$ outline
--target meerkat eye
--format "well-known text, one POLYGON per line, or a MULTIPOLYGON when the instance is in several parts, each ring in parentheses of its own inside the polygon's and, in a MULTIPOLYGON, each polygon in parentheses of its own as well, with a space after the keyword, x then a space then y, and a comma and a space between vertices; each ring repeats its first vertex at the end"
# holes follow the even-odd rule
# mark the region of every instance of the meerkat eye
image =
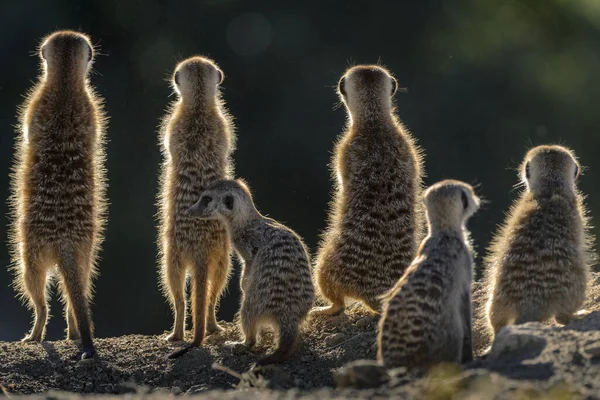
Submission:
POLYGON ((341 95, 345 97, 346 96, 345 85, 345 77, 342 77, 339 82, 338 85, 338 89, 341 95))
POLYGON ((530 167, 529 162, 527 162, 525 167, 525 171, 526 179, 530 179, 530 167))
POLYGON ((233 196, 229 195, 225 197, 223 202, 228 210, 232 210, 233 209, 234 201, 233 196))
POLYGON ((394 96, 398 88, 398 83, 396 79, 392 77, 391 79, 392 83, 392 87, 391 96, 394 96))
POLYGON ((177 71, 174 76, 174 81, 177 86, 181 85, 180 84, 180 71, 177 71))
POLYGON ((469 204, 468 198, 464 190, 462 191, 461 192, 461 198, 464 211, 465 210, 468 208, 469 204))
POLYGON ((203 196, 201 200, 201 204, 202 206, 206 206, 212 201, 212 197, 208 196, 203 196))

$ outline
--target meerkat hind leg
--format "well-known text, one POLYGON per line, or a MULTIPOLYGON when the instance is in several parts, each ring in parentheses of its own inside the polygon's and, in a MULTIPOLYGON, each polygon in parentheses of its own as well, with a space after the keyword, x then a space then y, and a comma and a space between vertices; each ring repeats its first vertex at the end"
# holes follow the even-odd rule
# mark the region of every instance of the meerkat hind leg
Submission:
POLYGON ((43 340, 48 316, 48 308, 46 296, 47 274, 46 269, 38 262, 34 262, 30 259, 25 261, 26 262, 23 274, 23 283, 25 290, 34 309, 34 324, 29 334, 22 339, 25 343, 32 341, 39 342, 43 340))
POLYGON ((208 286, 206 264, 197 261, 195 266, 193 267, 192 280, 192 289, 191 293, 193 326, 193 338, 192 343, 198 346, 202 344, 206 333, 207 311, 208 302, 207 289, 208 286))
POLYGON ((76 321, 72 307, 65 305, 65 311, 67 323, 67 340, 79 340, 80 336, 76 321))
POLYGON ((182 341, 184 337, 186 309, 185 295, 186 271, 182 264, 174 257, 168 255, 165 274, 165 281, 171 302, 174 314, 174 322, 172 331, 165 339, 171 342, 182 341))
POLYGON ((572 314, 566 313, 559 313, 555 315, 555 321, 560 324, 563 325, 567 325, 571 322, 578 321, 584 318, 590 314, 589 310, 582 309, 572 314))
POLYGON ((287 359, 293 351, 297 342, 298 334, 298 321, 279 321, 279 337, 277 349, 272 353, 259 360, 256 364, 259 365, 265 365, 279 363, 287 359))
POLYGON ((217 261, 212 266, 210 282, 210 295, 209 312, 207 324, 207 334, 222 332, 223 328, 218 323, 216 317, 216 310, 219 299, 227 283, 229 275, 229 254, 228 249, 224 249, 224 254, 220 254, 217 261))
POLYGON ((90 312, 89 301, 89 275, 83 271, 89 271, 89 266, 84 265, 84 263, 90 263, 89 257, 75 257, 72 250, 63 253, 59 262, 59 269, 62 275, 67 296, 68 307, 72 308, 81 340, 81 344, 83 349, 82 359, 88 359, 94 357, 95 351, 92 339, 92 333, 93 329, 90 312))

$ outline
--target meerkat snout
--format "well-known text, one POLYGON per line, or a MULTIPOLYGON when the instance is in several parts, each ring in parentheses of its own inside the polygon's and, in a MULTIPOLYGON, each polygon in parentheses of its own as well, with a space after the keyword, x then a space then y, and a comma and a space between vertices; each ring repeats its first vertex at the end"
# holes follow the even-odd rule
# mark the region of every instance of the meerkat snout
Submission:
POLYGON ((188 211, 191 215, 203 219, 215 219, 221 217, 227 219, 234 211, 234 205, 235 201, 233 195, 229 194, 222 196, 215 196, 208 194, 203 194, 202 196, 188 211))

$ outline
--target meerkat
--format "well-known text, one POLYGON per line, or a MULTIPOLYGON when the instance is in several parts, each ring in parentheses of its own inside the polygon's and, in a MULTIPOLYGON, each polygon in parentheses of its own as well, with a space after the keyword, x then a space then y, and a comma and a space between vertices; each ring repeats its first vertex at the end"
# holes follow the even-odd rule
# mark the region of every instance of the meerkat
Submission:
POLYGON ((235 138, 231 119, 221 98, 219 87, 223 80, 224 74, 213 61, 196 55, 178 64, 172 78, 173 85, 178 97, 163 120, 160 136, 164 159, 160 184, 161 188, 159 199, 159 244, 161 259, 160 275, 163 290, 171 305, 174 315, 174 325, 171 333, 165 338, 169 341, 180 341, 184 339, 186 312, 185 288, 188 274, 191 281, 191 301, 193 325, 193 346, 201 345, 206 333, 214 333, 222 330, 216 319, 216 309, 221 295, 227 283, 230 271, 230 245, 225 226, 222 222, 217 220, 205 221, 193 217, 187 212, 208 186, 214 182, 229 177, 233 169, 231 155, 234 149, 235 138))
POLYGON ((293 351, 298 337, 299 325, 303 322, 311 308, 315 297, 310 268, 309 254, 301 238, 289 228, 269 218, 263 217, 255 207, 251 194, 244 181, 219 181, 210 186, 202 195, 199 201, 190 209, 190 213, 204 220, 218 219, 225 222, 232 243, 243 264, 241 279, 241 287, 242 295, 240 317, 241 329, 244 335, 244 345, 250 348, 254 346, 260 327, 264 325, 273 325, 280 335, 277 349, 271 354, 258 361, 258 366, 285 361, 293 351))
POLYGON ((58 31, 45 38, 39 50, 42 66, 42 73, 38 83, 30 93, 21 110, 20 121, 20 135, 17 141, 12 190, 13 222, 12 241, 16 276, 15 287, 35 311, 34 325, 23 341, 43 341, 49 313, 46 288, 50 277, 57 272, 67 323, 67 339, 80 339, 83 349, 82 358, 92 358, 95 353, 92 337, 93 327, 90 311, 92 292, 92 281, 96 274, 96 259, 102 240, 103 227, 105 222, 105 174, 104 135, 106 119, 102 107, 102 101, 94 92, 88 81, 88 75, 94 56, 94 49, 87 35, 71 31, 58 31))
POLYGON ((493 240, 486 260, 488 292, 487 317, 491 328, 495 334, 504 326, 534 321, 544 321, 553 317, 559 324, 567 324, 570 320, 580 318, 578 312, 585 301, 588 287, 589 269, 593 258, 592 242, 582 196, 576 187, 576 181, 580 172, 580 167, 572 150, 556 145, 534 147, 527 153, 520 169, 521 178, 526 188, 511 209, 503 226, 493 240))
POLYGON ((470 185, 459 181, 445 180, 430 187, 424 194, 428 230, 428 234, 421 244, 414 260, 405 273, 386 297, 383 315, 380 321, 377 341, 378 347, 377 360, 387 367, 427 368, 441 362, 467 362, 473 359, 471 332, 472 328, 471 287, 474 259, 468 231, 465 226, 467 221, 479 207, 480 201, 470 185))
POLYGON ((346 298, 360 300, 375 312, 381 312, 381 296, 393 287, 411 262, 422 234, 424 225, 419 198, 422 186, 422 156, 411 135, 395 115, 391 99, 397 90, 397 81, 382 67, 370 65, 360 65, 349 69, 339 81, 338 92, 349 113, 349 125, 337 143, 332 162, 336 185, 329 218, 329 225, 323 236, 316 262, 315 277, 320 294, 332 305, 314 309, 312 314, 335 315, 344 311, 346 298))

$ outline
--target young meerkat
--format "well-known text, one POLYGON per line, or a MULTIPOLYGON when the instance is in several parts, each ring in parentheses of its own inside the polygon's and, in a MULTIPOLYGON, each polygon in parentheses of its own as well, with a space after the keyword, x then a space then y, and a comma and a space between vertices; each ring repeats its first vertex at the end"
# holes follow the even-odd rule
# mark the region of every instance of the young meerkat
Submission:
POLYGON ((300 237, 289 228, 269 218, 262 216, 255 208, 250 191, 242 181, 221 181, 210 186, 202 195, 199 201, 190 209, 190 213, 204 220, 218 219, 226 223, 228 232, 235 249, 243 262, 241 281, 242 300, 240 314, 241 329, 245 338, 244 345, 250 348, 255 344, 257 334, 262 325, 273 325, 279 333, 279 341, 277 349, 270 355, 258 361, 258 365, 277 363, 287 359, 294 349, 298 336, 299 325, 303 322, 314 302, 314 290, 311 278, 309 255, 305 246, 300 237))
POLYGON ((441 362, 467 362, 473 359, 471 335, 472 323, 471 298, 471 287, 474 259, 468 232, 465 226, 466 222, 479 207, 479 199, 469 184, 453 180, 446 180, 429 187, 424 195, 428 228, 428 234, 421 244, 413 262, 388 295, 378 332, 378 361, 387 367, 427 368, 441 362))
POLYGON ((331 305, 313 310, 314 314, 335 315, 343 312, 346 298, 358 299, 376 312, 381 312, 381 296, 393 287, 412 261, 423 230, 422 209, 419 200, 422 182, 421 152, 408 131, 395 116, 391 98, 397 90, 397 81, 382 67, 371 65, 361 65, 349 69, 339 81, 338 90, 349 114, 349 125, 337 143, 332 163, 337 184, 329 218, 329 226, 324 234, 316 262, 315 277, 320 293, 331 305))
POLYGON ((494 334, 508 324, 547 320, 553 317, 559 324, 567 324, 570 320, 579 318, 578 312, 586 299, 590 265, 593 258, 592 243, 582 196, 577 189, 575 183, 581 170, 572 151, 564 147, 556 145, 534 147, 527 153, 521 167, 521 178, 526 188, 510 210, 504 225, 494 239, 486 259, 488 292, 487 316, 494 334))
POLYGON ((89 38, 81 33, 70 31, 57 31, 44 39, 39 52, 42 63, 42 74, 21 109, 20 122, 20 136, 17 141, 12 190, 13 230, 11 237, 16 275, 15 286, 35 311, 35 320, 31 331, 23 341, 43 341, 48 316, 47 291, 49 277, 56 273, 65 309, 68 339, 80 339, 83 349, 82 358, 91 358, 95 353, 92 337, 93 327, 90 311, 92 292, 92 281, 97 272, 95 266, 105 220, 105 174, 104 135, 106 118, 102 109, 102 101, 94 92, 88 81, 88 75, 94 56, 94 50, 89 38))
POLYGON ((174 324, 171 334, 166 337, 167 341, 180 341, 184 339, 186 312, 185 290, 187 275, 191 278, 191 298, 193 325, 193 345, 200 346, 206 334, 222 330, 216 320, 216 307, 228 280, 230 269, 230 244, 224 224, 219 220, 208 221, 200 220, 189 215, 188 210, 197 200, 202 192, 212 183, 230 176, 233 168, 231 157, 235 141, 231 119, 227 113, 220 96, 219 87, 223 80, 223 73, 213 61, 203 57, 195 56, 178 64, 173 75, 173 86, 179 97, 171 107, 163 121, 160 137, 164 158, 160 183, 161 191, 159 198, 159 226, 160 272, 163 291, 168 298, 174 313, 174 324))

